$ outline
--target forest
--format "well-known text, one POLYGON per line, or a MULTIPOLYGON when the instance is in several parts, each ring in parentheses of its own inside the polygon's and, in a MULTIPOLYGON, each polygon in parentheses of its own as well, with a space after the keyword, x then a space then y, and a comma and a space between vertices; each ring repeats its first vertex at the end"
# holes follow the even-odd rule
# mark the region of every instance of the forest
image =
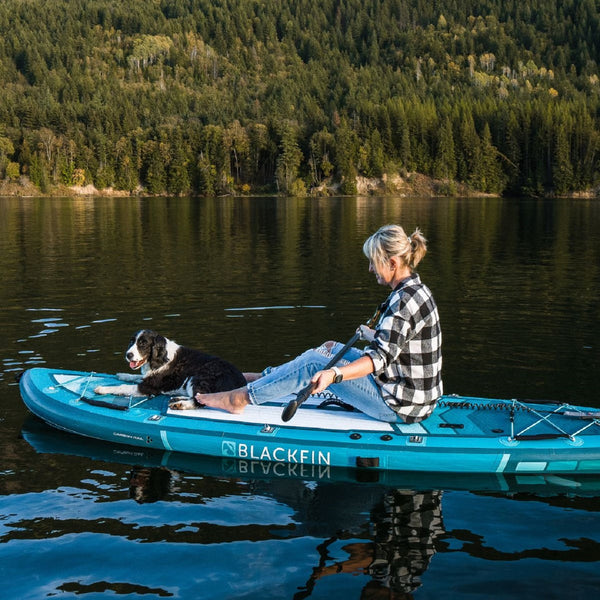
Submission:
POLYGON ((57 186, 83 185, 154 194, 199 195, 259 193, 306 194, 328 182, 337 182, 340 194, 356 194, 356 176, 379 178, 386 173, 420 173, 446 182, 450 194, 456 181, 484 193, 564 196, 598 186, 600 179, 600 0, 184 0, 2 0, 0 12, 0 181, 31 181, 43 194, 57 186))

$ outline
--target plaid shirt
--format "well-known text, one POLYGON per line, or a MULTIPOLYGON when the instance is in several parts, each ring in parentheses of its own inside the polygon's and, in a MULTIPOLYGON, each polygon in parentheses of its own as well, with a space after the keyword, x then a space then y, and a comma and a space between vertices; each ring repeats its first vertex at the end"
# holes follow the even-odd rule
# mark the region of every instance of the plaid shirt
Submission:
POLYGON ((442 361, 441 348, 442 338, 437 307, 430 291, 421 281, 418 274, 414 273, 401 282, 388 297, 375 331, 375 339, 365 351, 374 364, 374 377, 381 390, 385 402, 407 423, 417 422, 429 416, 435 407, 437 400, 443 393, 441 374, 442 361))

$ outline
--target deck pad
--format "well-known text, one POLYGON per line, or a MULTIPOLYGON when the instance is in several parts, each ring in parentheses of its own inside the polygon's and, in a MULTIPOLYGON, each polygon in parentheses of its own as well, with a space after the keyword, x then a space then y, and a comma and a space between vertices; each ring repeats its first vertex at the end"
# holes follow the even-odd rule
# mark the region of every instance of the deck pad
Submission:
POLYGON ((68 374, 58 372, 54 376, 57 385, 89 400, 98 406, 114 404, 115 408, 121 410, 126 403, 131 409, 140 406, 162 408, 173 417, 229 422, 327 430, 332 431, 354 431, 393 432, 410 435, 443 435, 451 437, 504 435, 545 436, 560 436, 577 432, 582 426, 583 415, 588 415, 588 422, 597 413, 600 420, 600 411, 575 410, 569 405, 546 404, 528 405, 509 400, 496 400, 472 398, 467 401, 450 397, 443 399, 432 415, 421 423, 409 424, 399 422, 394 424, 378 421, 358 411, 348 411, 336 405, 323 409, 319 408, 329 394, 309 397, 291 421, 284 423, 281 418, 282 409, 293 399, 293 395, 261 406, 249 405, 240 416, 218 410, 206 408, 181 411, 168 409, 168 395, 158 397, 97 395, 92 391, 99 385, 119 385, 121 382, 116 375, 88 373, 84 374, 68 374))

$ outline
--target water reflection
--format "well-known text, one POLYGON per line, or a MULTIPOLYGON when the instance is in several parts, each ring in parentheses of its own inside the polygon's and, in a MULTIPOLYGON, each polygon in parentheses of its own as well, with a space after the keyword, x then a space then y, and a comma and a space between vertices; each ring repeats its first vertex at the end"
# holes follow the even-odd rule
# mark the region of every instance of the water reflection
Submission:
MULTIPOLYGON (((435 552, 436 542, 444 533, 441 509, 442 491, 421 492, 397 489, 380 492, 381 496, 378 500, 372 490, 353 490, 350 511, 347 506, 341 513, 350 516, 356 511, 363 514, 364 526, 369 521, 369 539, 348 541, 341 537, 349 535, 349 522, 339 523, 339 515, 334 521, 341 527, 334 536, 316 546, 320 559, 307 582, 293 597, 297 600, 310 597, 319 579, 342 574, 360 574, 368 577, 360 597, 365 599, 386 598, 408 598, 421 584, 421 578, 435 552), (329 554, 330 547, 337 543, 342 544, 338 551, 348 556, 340 560, 329 554)), ((339 501, 338 497, 331 496, 317 485, 306 487, 300 480, 296 480, 296 488, 300 487, 300 493, 291 493, 292 486, 285 486, 277 493, 281 480, 275 488, 253 485, 253 494, 268 493, 294 509, 297 521, 301 524, 312 521, 325 522, 331 527, 333 507, 339 501)), ((129 496, 139 504, 169 499, 173 492, 173 484, 183 475, 164 467, 134 466, 129 477, 129 496)), ((269 473, 271 464, 256 465, 254 470, 269 473)), ((362 537, 367 534, 363 527, 362 537)), ((351 527, 356 530, 357 522, 351 527)))
MULTIPOLYGON (((444 534, 440 491, 415 491, 408 489, 389 489, 384 486, 350 484, 344 492, 330 482, 336 479, 331 470, 314 474, 327 481, 308 485, 306 470, 294 477, 270 470, 268 462, 253 465, 252 472, 268 475, 260 479, 243 479, 251 488, 253 496, 269 495, 293 510, 295 525, 293 532, 271 528, 271 535, 323 536, 323 525, 331 536, 315 547, 320 558, 307 581, 293 597, 299 599, 310 597, 319 579, 346 574, 361 574, 367 577, 361 598, 395 597, 408 598, 421 584, 421 578, 436 551, 436 543, 444 534), (344 501, 340 507, 340 491, 344 501)), ((135 464, 128 475, 128 496, 140 505, 162 501, 182 502, 181 491, 175 488, 187 475, 171 468, 135 464)), ((93 441, 89 443, 73 436, 56 432, 35 420, 31 420, 22 435, 35 447, 52 452, 76 452, 81 455, 111 454, 112 445, 93 441)), ((218 465, 227 468, 227 462, 198 457, 180 457, 182 461, 193 461, 199 474, 218 465)), ((235 460, 237 472, 250 471, 249 466, 235 460)), ((239 520, 240 514, 230 514, 232 527, 239 520)), ((136 459, 123 452, 124 461, 136 459)), ((210 493, 210 483, 206 482, 205 493, 210 493)), ((168 462, 171 457, 163 455, 162 462, 168 462)))
POLYGON ((421 576, 425 573, 436 550, 436 541, 444 535, 441 507, 442 491, 419 492, 408 490, 390 490, 371 509, 370 515, 373 532, 370 541, 353 541, 341 547, 348 556, 344 560, 332 562, 327 549, 336 539, 329 539, 317 548, 321 557, 319 566, 315 568, 304 590, 294 595, 295 600, 309 597, 319 579, 344 573, 356 574, 361 573, 366 574, 371 578, 363 587, 360 597, 366 599, 389 598, 411 598, 414 591, 421 586, 421 576))
MULTIPOLYGON (((543 583, 546 571, 559 561, 563 569, 568 562, 583 570, 600 559, 600 545, 594 525, 600 488, 599 477, 470 476, 382 473, 380 482, 371 471, 274 469, 270 463, 202 457, 118 446, 56 431, 32 417, 23 428, 23 438, 42 463, 56 466, 38 477, 41 505, 37 500, 33 519, 7 519, 2 541, 27 540, 45 531, 50 538, 68 538, 74 530, 141 542, 168 543, 175 558, 182 547, 193 547, 197 561, 207 563, 209 555, 224 556, 228 546, 238 558, 225 565, 217 557, 212 564, 215 593, 221 597, 231 597, 230 578, 239 568, 240 551, 248 563, 258 565, 267 578, 288 572, 279 597, 326 597, 328 589, 344 590, 352 580, 353 598, 414 598, 426 584, 431 595, 441 591, 427 574, 433 568, 439 577, 439 561, 448 568, 472 569, 476 581, 495 565, 513 565, 521 558, 532 582, 543 583), (94 503, 79 520, 71 517, 80 510, 86 501, 94 503), (123 485, 119 484, 120 465, 125 465, 123 485), (78 469, 88 475, 78 484, 78 469), (89 462, 75 463, 72 457, 83 457, 89 462), (52 500, 54 489, 64 497, 52 500), (293 540, 295 551, 285 542, 293 540)), ((163 574, 160 590, 172 589, 174 573, 163 574)), ((495 576, 506 583, 511 577, 510 572, 495 576)), ((481 582, 479 588, 491 593, 489 582, 481 582)), ((64 585, 73 586, 75 582, 64 579, 64 585)), ((138 581, 131 577, 128 586, 138 581)), ((21 448, 21 457, 29 454, 21 448)))
POLYGON ((150 503, 166 499, 173 489, 173 480, 176 476, 174 471, 166 468, 152 468, 135 465, 129 476, 129 496, 140 504, 150 503))

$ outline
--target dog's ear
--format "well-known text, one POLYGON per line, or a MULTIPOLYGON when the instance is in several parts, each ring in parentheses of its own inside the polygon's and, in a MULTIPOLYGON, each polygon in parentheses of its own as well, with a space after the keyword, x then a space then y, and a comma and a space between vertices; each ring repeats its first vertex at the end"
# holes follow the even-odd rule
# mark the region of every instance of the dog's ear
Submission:
POLYGON ((153 340, 153 341, 149 358, 149 365, 152 370, 154 370, 160 367, 166 363, 168 359, 167 346, 167 341, 165 337, 157 334, 153 340))

